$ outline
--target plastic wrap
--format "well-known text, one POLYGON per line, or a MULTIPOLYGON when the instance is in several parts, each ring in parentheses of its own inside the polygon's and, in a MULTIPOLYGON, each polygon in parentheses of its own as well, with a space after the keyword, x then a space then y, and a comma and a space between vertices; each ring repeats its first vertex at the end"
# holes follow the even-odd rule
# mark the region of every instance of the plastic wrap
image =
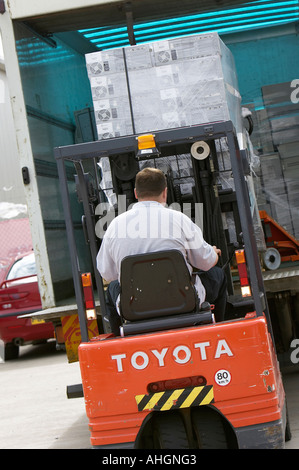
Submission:
POLYGON ((124 72, 125 68, 123 54, 122 49, 115 49, 110 51, 104 51, 94 52, 86 55, 86 61, 88 76, 93 77, 105 76, 116 73, 124 72))
POLYGON ((261 169, 257 189, 259 204, 260 209, 264 210, 289 233, 299 240, 299 185, 298 181, 299 173, 299 163, 297 158, 295 161, 289 161, 290 159, 283 160, 279 153, 273 153, 260 156, 261 164, 261 169))
POLYGON ((232 55, 216 34, 195 36, 173 40, 157 42, 146 46, 136 46, 125 50, 125 55, 128 59, 128 81, 133 104, 132 109, 136 132, 138 133, 205 123, 210 122, 232 120, 238 132, 241 127, 240 104, 241 100, 238 90, 238 85, 232 55), (147 58, 143 60, 143 52, 147 58))
POLYGON ((117 204, 117 197, 115 193, 113 188, 112 177, 110 162, 109 157, 102 157, 99 161, 98 165, 101 171, 101 178, 100 187, 103 191, 104 192, 111 207, 115 207, 117 204))
MULTIPOLYGON (((226 137, 215 141, 216 150, 218 158, 219 172, 218 183, 222 190, 226 190, 231 189, 235 192, 235 186, 232 172, 229 152, 226 137)), ((262 252, 266 250, 265 238, 259 214, 259 210, 255 190, 254 179, 256 176, 253 170, 251 174, 245 177, 246 179, 250 203, 251 214, 252 218, 255 236, 259 252, 262 252)), ((233 215, 227 212, 224 216, 226 220, 225 223, 229 232, 231 241, 237 241, 235 238, 235 227, 233 215)), ((255 168, 257 164, 255 155, 249 151, 248 159, 250 166, 254 164, 255 168)), ((248 142, 246 146, 248 149, 252 146, 249 137, 247 137, 248 142)))
POLYGON ((238 89, 238 85, 233 56, 229 50, 220 39, 217 33, 189 36, 102 52, 87 54, 86 61, 91 87, 99 139, 114 137, 210 122, 231 120, 239 133, 241 129, 241 99, 238 89))
POLYGON ((121 97, 117 97, 113 99, 98 100, 94 101, 94 110, 97 129, 99 139, 118 137, 124 135, 132 134, 132 127, 130 118, 129 103, 128 97, 123 96, 121 97))
MULTIPOLYGON (((220 121, 232 121, 238 134, 242 134, 241 99, 238 89, 238 83, 233 56, 230 51, 220 39, 217 33, 188 36, 86 55, 87 70, 90 80, 98 135, 99 139, 151 132, 159 130, 220 121)), ((174 187, 178 188, 181 196, 191 195, 194 184, 191 156, 185 154, 141 162, 140 168, 153 165, 170 174, 174 187)), ((230 165, 230 159, 225 138, 216 141, 219 169, 219 184, 222 189, 235 189, 230 165)), ((259 248, 263 249, 264 243, 252 181, 248 182, 252 204, 252 214, 259 248)), ((110 184, 111 176, 106 173, 103 179, 103 189, 107 190, 107 180, 110 184)), ((251 148, 251 169, 257 162, 256 156, 251 148)), ((111 202, 111 193, 108 198, 111 202)), ((228 219, 227 226, 231 225, 228 219)))
POLYGON ((299 147, 298 126, 299 120, 298 116, 299 102, 292 100, 294 87, 292 82, 284 82, 262 87, 263 106, 251 107, 253 126, 253 132, 251 138, 255 152, 259 158, 260 166, 255 169, 254 183, 259 209, 265 211, 292 236, 299 240, 299 147))

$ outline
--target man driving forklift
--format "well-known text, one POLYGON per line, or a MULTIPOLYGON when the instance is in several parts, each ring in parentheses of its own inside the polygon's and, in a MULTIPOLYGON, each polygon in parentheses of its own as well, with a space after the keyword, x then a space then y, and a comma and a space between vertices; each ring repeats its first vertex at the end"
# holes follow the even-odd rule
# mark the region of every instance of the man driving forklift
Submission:
POLYGON ((155 168, 145 168, 136 175, 134 195, 138 201, 132 208, 113 219, 104 235, 97 257, 97 267, 101 275, 109 284, 107 291, 107 309, 111 330, 115 335, 119 335, 120 318, 117 312, 120 292, 120 270, 121 262, 126 256, 172 249, 178 250, 183 254, 191 276, 194 268, 201 271, 194 276, 194 283, 199 301, 199 306, 205 301, 215 305, 214 310, 215 319, 218 323, 224 319, 227 293, 226 292, 226 278, 223 270, 216 265, 221 254, 221 250, 215 246, 209 245, 203 238, 201 229, 187 216, 181 212, 166 207, 167 195, 167 181, 163 172, 155 168))

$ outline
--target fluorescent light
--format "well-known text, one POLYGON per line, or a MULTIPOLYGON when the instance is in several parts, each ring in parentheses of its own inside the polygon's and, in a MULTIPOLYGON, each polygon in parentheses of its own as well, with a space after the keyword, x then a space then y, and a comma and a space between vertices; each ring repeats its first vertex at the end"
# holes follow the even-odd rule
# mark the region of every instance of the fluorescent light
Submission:
MULTIPOLYGON (((220 34, 224 34, 289 23, 299 19, 298 8, 298 0, 286 1, 280 1, 259 0, 247 3, 235 8, 205 12, 173 18, 168 18, 155 21, 134 24, 133 29, 137 44, 149 41, 153 41, 165 38, 166 39, 194 34, 217 32, 220 34)), ((129 39, 126 25, 112 28, 102 27, 82 30, 78 31, 83 35, 100 49, 107 49, 129 45, 129 39)))

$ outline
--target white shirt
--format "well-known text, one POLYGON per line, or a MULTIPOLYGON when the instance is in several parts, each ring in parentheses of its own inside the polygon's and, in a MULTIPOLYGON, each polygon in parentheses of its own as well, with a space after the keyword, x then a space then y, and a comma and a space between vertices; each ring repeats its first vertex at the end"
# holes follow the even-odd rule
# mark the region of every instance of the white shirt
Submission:
MULTIPOLYGON (((102 277, 108 282, 119 279, 121 261, 126 256, 173 249, 181 251, 185 258, 188 269, 192 274, 192 267, 206 271, 214 266, 217 256, 212 246, 205 242, 200 228, 187 216, 181 212, 170 209, 155 201, 143 201, 137 203, 128 211, 113 219, 106 231, 97 257, 97 267, 102 277)), ((197 275, 195 284, 201 304, 205 299, 205 289, 197 275)))

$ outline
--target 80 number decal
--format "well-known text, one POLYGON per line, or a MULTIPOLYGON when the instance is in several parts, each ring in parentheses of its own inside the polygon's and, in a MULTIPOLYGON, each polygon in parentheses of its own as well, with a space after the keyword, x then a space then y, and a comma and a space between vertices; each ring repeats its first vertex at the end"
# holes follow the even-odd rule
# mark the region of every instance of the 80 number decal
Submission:
POLYGON ((214 378, 216 383, 221 386, 225 386, 229 384, 231 380, 231 375, 229 371, 222 369, 220 370, 219 370, 215 373, 215 377, 214 378))

